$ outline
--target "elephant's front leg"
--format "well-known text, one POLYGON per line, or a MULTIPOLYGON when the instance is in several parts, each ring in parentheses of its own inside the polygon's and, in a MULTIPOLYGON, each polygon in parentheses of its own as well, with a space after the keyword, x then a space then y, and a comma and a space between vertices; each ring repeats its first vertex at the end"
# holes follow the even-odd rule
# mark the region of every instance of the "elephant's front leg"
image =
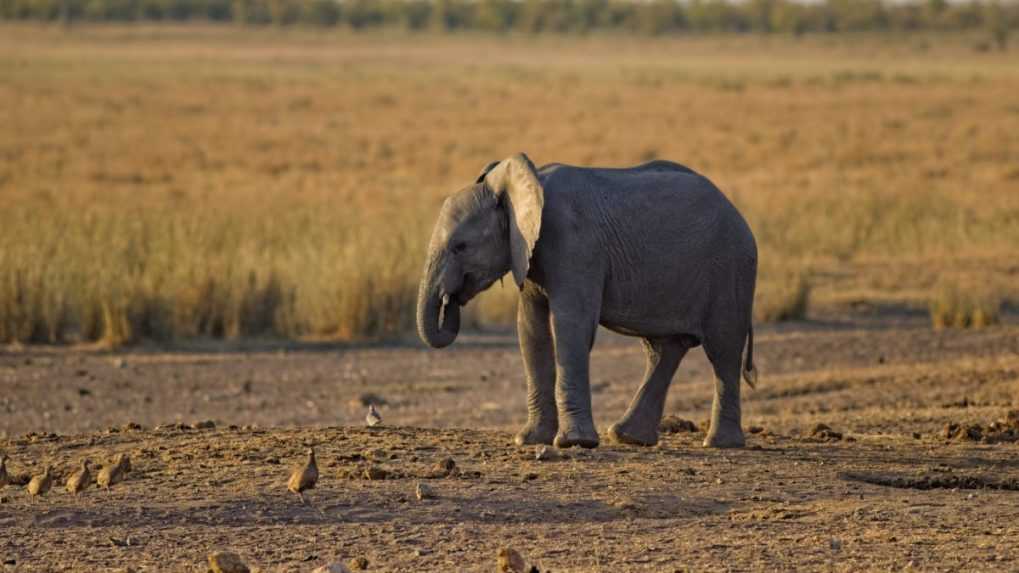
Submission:
POLYGON ((571 297, 566 300, 552 301, 551 320, 555 346, 556 376, 555 394, 559 420, 559 430, 554 441, 555 447, 566 448, 576 445, 587 448, 598 447, 599 438, 593 422, 589 376, 589 359, 597 325, 597 318, 589 309, 599 307, 590 303, 583 305, 583 297, 571 297))
POLYGON ((548 302, 546 298, 533 287, 525 284, 518 306, 517 321, 519 342, 524 364, 527 383, 528 423, 515 437, 517 445, 538 444, 552 444, 558 429, 558 422, 555 397, 556 367, 554 353, 554 344, 551 332, 548 302))

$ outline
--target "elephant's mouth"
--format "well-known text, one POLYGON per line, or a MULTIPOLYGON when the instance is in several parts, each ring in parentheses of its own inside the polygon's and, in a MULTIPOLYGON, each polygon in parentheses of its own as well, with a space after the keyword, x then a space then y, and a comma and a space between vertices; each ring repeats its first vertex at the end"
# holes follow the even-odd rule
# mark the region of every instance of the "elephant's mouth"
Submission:
POLYGON ((463 277, 460 287, 457 291, 452 293, 444 292, 441 296, 438 317, 438 324, 440 329, 444 323, 445 318, 451 305, 455 304, 462 307, 479 294, 490 287, 499 277, 483 277, 470 273, 466 273, 463 277))

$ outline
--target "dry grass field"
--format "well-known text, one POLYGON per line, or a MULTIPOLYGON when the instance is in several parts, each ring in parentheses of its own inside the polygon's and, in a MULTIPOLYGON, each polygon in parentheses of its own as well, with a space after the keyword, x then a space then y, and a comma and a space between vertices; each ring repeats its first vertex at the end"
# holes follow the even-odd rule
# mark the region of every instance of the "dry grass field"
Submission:
MULTIPOLYGON (((515 546, 546 571, 587 573, 645 571, 1015 571, 1019 565, 1019 315, 1019 73, 1014 52, 978 52, 966 36, 697 37, 679 38, 421 36, 203 27, 38 27, 0 25, 0 448, 15 483, 0 486, 0 569, 6 571, 205 571, 208 553, 230 548, 257 571, 306 572, 336 559, 378 571, 493 571, 499 547, 515 546), (602 332, 591 355, 591 388, 601 447, 545 454, 512 445, 512 433, 526 421, 524 377, 515 337, 506 329, 472 330, 442 353, 411 344, 348 342, 409 336, 425 242, 442 197, 472 180, 485 163, 523 150, 536 161, 621 166, 661 157, 680 161, 710 176, 747 216, 761 249, 755 362, 762 374, 757 390, 743 390, 744 450, 701 449, 713 392, 711 367, 700 349, 683 361, 665 409, 680 418, 653 448, 612 445, 603 431, 624 412, 644 369, 644 352, 633 340, 602 332), (132 471, 111 490, 66 494, 63 481, 85 456, 98 466, 121 452, 131 455, 132 471), (318 451, 320 478, 308 507, 286 490, 287 477, 309 444, 318 451), (56 478, 51 493, 31 499, 22 483, 49 464, 56 478), (363 428, 366 404, 380 403, 382 427, 363 428), (431 487, 433 499, 416 498, 419 483, 431 487)), ((504 325, 512 316, 515 292, 508 283, 471 304, 474 325, 504 325)))
MULTIPOLYGON (((938 292, 980 292, 981 300, 1015 300, 1019 274, 1019 75, 1014 52, 977 52, 965 36, 785 38, 720 36, 679 39, 361 35, 330 31, 173 27, 56 27, 4 25, 0 38, 0 341, 125 343, 141 339, 269 335, 297 338, 358 339, 407 335, 424 245, 441 197, 469 182, 486 162, 525 150, 535 161, 620 166, 663 157, 687 164, 712 178, 748 217, 762 248, 758 311, 763 320, 829 309, 887 304, 924 310, 938 292)), ((497 287, 474 306, 475 322, 505 324, 513 315, 514 289, 497 287)))

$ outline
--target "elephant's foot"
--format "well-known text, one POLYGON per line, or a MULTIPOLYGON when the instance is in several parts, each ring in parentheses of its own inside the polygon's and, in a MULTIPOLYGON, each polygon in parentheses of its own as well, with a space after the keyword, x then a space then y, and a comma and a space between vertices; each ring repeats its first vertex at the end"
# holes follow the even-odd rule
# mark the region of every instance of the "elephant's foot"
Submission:
POLYGON ((658 440, 658 432, 656 426, 646 423, 637 423, 634 418, 628 417, 611 426, 609 430, 609 435, 612 440, 619 443, 643 446, 653 446, 657 444, 658 440))
POLYGON ((521 431, 517 433, 514 439, 515 443, 520 446, 541 444, 552 445, 557 433, 558 427, 557 421, 550 424, 543 424, 535 422, 529 422, 521 431))
POLYGON ((713 424, 706 437, 703 443, 703 447, 716 448, 741 448, 745 446, 745 439, 741 428, 737 426, 732 428, 719 429, 713 424))
POLYGON ((559 431, 554 440, 555 447, 560 448, 569 448, 575 446, 579 446, 585 448, 596 448, 599 444, 599 437, 592 423, 584 425, 569 425, 559 431))

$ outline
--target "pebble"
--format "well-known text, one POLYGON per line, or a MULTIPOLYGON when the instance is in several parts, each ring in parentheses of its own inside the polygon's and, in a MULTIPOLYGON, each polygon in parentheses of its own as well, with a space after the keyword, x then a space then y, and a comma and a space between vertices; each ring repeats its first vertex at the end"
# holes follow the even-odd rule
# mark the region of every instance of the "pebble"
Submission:
POLYGON ((436 464, 435 468, 435 472, 443 476, 448 476, 454 473, 456 468, 456 462, 451 458, 448 457, 441 460, 436 464))
POLYGON ((521 554, 513 548, 507 547, 499 548, 497 559, 498 559, 498 571, 501 573, 528 573, 527 563, 521 554))
POLYGON ((365 479, 372 480, 384 480, 389 476, 389 472, 383 468, 373 465, 369 465, 364 470, 363 475, 365 479))
POLYGON ((312 573, 350 573, 350 571, 344 564, 339 562, 335 562, 335 563, 324 565, 313 570, 312 573))
POLYGON ((415 494, 418 500, 422 500, 433 499, 436 497, 434 490, 428 485, 423 483, 417 483, 415 490, 415 494))
POLYGON ((208 557, 209 567, 213 573, 250 573, 250 569, 236 553, 223 551, 211 553, 208 557))
POLYGON ((535 453, 534 459, 538 461, 548 461, 552 460, 557 459, 558 455, 554 450, 546 446, 542 445, 537 447, 535 453))

